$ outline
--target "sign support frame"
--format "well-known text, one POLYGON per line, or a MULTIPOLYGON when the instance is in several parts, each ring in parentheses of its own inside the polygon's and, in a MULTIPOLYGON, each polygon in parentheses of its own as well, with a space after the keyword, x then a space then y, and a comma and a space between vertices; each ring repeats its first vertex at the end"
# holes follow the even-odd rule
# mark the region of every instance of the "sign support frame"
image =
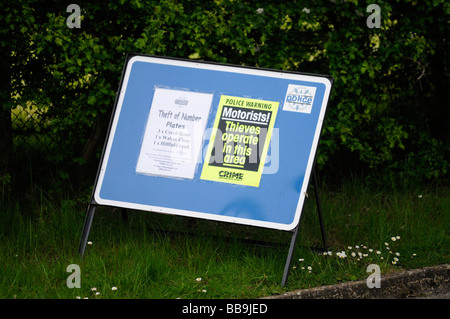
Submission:
MULTIPOLYGON (((323 246, 322 248, 313 248, 322 251, 327 251, 328 247, 327 243, 325 230, 320 199, 318 189, 317 173, 314 164, 312 173, 313 181, 313 185, 318 216, 321 233, 322 242, 323 246)), ((286 285, 291 267, 292 263, 293 254, 295 249, 301 221, 300 221, 294 230, 289 248, 288 255, 286 261, 282 280, 280 285, 283 287, 286 285)))
MULTIPOLYGON (((85 251, 87 243, 95 212, 97 204, 92 198, 89 204, 86 215, 78 252, 83 258, 85 251)), ((312 174, 313 180, 313 185, 318 216, 321 233, 323 248, 315 248, 325 252, 328 248, 322 212, 321 203, 319 195, 318 188, 317 173, 314 165, 312 174)), ((292 236, 286 261, 283 275, 281 285, 283 288, 286 284, 289 276, 290 269, 292 264, 292 259, 296 245, 297 240, 300 226, 300 222, 295 228, 292 236)), ((122 217, 127 216, 128 212, 129 211, 122 207, 122 217)))
MULTIPOLYGON (((319 195, 318 187, 317 172, 314 165, 312 173, 313 181, 313 186, 315 195, 315 199, 319 222, 323 247, 321 248, 314 248, 325 252, 328 248, 323 218, 321 203, 319 195)), ((89 235, 95 213, 96 207, 98 206, 92 198, 89 204, 86 215, 78 252, 83 258, 85 250, 89 235)), ((283 275, 281 285, 283 288, 286 284, 289 276, 290 269, 292 264, 292 259, 296 245, 297 240, 300 226, 300 222, 295 228, 292 235, 288 253, 286 261, 283 275)), ((122 207, 122 217, 127 216, 128 210, 122 207)))

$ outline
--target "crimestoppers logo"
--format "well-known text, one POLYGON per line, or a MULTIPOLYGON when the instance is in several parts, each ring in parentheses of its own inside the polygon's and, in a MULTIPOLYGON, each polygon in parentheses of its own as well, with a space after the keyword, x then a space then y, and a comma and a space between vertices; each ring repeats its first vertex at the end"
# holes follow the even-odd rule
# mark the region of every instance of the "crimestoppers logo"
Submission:
POLYGON ((237 181, 242 181, 244 174, 242 173, 238 173, 226 171, 223 170, 219 172, 219 179, 225 179, 237 181))
POLYGON ((288 87, 283 107, 283 110, 304 113, 311 113, 312 106, 314 102, 314 99, 316 91, 316 87, 302 86, 290 84, 288 87))

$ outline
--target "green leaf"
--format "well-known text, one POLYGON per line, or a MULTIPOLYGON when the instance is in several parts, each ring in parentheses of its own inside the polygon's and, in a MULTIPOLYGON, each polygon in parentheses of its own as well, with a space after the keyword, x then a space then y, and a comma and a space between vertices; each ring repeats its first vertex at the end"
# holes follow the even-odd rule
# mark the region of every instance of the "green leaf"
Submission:
POLYGON ((89 105, 94 105, 96 103, 96 99, 97 100, 95 95, 91 95, 89 96, 87 101, 89 105))

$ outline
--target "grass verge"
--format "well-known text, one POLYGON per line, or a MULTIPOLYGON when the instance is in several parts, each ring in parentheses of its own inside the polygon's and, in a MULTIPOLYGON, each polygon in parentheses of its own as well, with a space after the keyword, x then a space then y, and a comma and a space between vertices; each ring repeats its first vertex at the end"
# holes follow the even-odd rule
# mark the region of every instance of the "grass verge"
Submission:
POLYGON ((103 207, 97 209, 84 259, 77 254, 87 201, 86 195, 75 199, 71 194, 49 194, 42 190, 36 192, 26 204, 22 201, 4 200, 1 205, 2 219, 0 226, 0 298, 125 298, 257 298, 292 290, 368 278, 367 265, 378 264, 382 274, 408 269, 448 263, 450 195, 448 189, 436 186, 418 187, 413 186, 395 190, 379 190, 366 187, 363 181, 352 180, 337 188, 322 186, 320 192, 329 247, 326 253, 313 251, 309 247, 322 245, 314 198, 307 199, 300 226, 300 233, 287 286, 280 286, 291 233, 136 211, 129 212, 129 221, 124 222, 120 210, 103 207), (70 264, 80 265, 81 288, 68 288, 67 281, 72 272, 65 271, 70 264), (264 240, 275 244, 267 246, 256 244, 252 241, 264 240))

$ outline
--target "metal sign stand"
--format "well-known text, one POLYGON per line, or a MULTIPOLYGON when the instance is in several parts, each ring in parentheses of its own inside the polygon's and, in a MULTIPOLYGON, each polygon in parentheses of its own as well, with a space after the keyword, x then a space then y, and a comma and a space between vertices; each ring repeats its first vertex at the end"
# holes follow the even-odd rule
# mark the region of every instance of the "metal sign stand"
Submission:
POLYGON ((92 200, 91 202, 88 206, 87 214, 86 215, 82 234, 80 242, 79 247, 78 253, 83 257, 88 239, 95 211, 96 205, 92 203, 92 200))
MULTIPOLYGON (((319 221, 321 232, 323 247, 318 249, 326 252, 327 248, 327 244, 323 220, 321 205, 318 190, 317 174, 314 165, 312 174, 313 180, 313 184, 315 195, 317 209, 319 221)), ((292 260, 295 248, 299 230, 300 222, 295 229, 291 239, 288 255, 285 266, 282 280, 281 285, 283 287, 285 286, 288 278, 292 263, 292 260)))
MULTIPOLYGON (((82 256, 84 256, 85 250, 87 243, 93 219, 97 205, 92 197, 88 206, 87 212, 81 237, 78 253, 82 256)), ((326 251, 328 249, 323 219, 321 204, 318 189, 317 173, 314 166, 312 174, 313 180, 313 184, 318 215, 322 241, 323 247, 318 249, 322 251, 326 251)), ((283 288, 286 285, 291 267, 295 248, 299 231, 300 222, 294 230, 291 240, 282 280, 281 285, 283 288)), ((123 210, 122 215, 126 214, 123 210)))

